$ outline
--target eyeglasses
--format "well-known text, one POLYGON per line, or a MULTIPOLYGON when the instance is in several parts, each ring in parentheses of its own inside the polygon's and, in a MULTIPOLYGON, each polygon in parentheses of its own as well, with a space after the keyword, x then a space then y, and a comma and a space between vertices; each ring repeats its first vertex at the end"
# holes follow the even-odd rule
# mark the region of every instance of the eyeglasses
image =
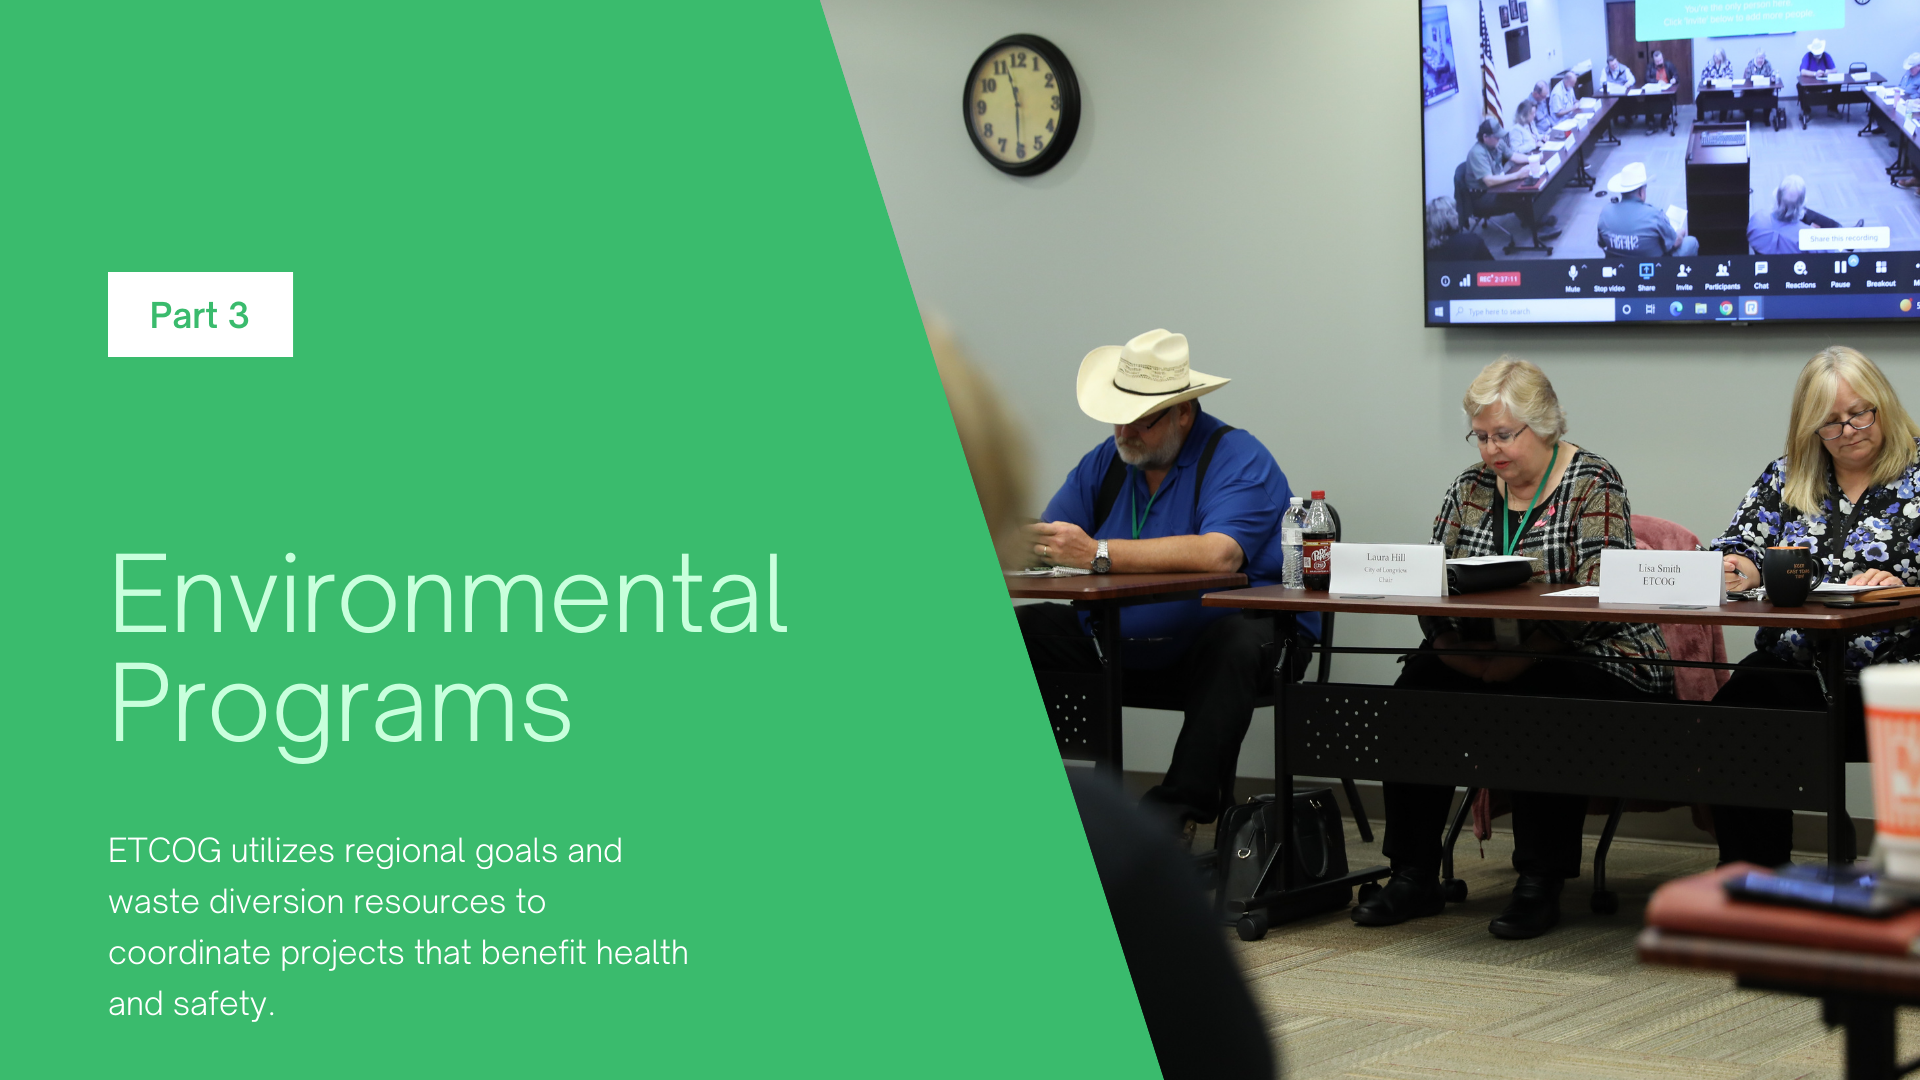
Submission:
POLYGON ((1865 430, 1871 427, 1877 418, 1877 406, 1848 416, 1844 422, 1829 423, 1818 428, 1817 432, 1822 440, 1831 441, 1838 439, 1844 434, 1845 427, 1850 427, 1856 430, 1865 430))
POLYGON ((1464 438, 1469 442, 1476 442, 1483 445, 1489 442, 1499 445, 1506 445, 1517 439, 1529 428, 1524 428, 1511 431, 1497 431, 1490 433, 1475 431, 1469 431, 1464 438))
POLYGON ((1175 410, 1170 407, 1151 414, 1151 419, 1141 418, 1123 426, 1130 426, 1142 432, 1151 430, 1175 410))

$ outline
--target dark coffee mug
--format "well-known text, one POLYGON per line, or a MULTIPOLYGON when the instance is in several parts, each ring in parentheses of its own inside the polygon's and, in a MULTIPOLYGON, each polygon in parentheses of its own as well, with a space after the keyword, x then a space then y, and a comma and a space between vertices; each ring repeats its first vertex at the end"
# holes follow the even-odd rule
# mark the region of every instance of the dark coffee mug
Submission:
POLYGON ((1816 564, 1809 548, 1798 546, 1768 547, 1762 574, 1763 582, 1767 591, 1767 598, 1773 605, 1781 607, 1798 607, 1803 605, 1817 581, 1816 564))

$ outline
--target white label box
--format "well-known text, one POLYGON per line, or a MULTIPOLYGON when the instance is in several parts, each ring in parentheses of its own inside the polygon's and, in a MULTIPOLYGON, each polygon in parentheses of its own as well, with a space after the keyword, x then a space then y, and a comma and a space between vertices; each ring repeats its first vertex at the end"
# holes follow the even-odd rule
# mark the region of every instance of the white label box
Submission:
POLYGON ((1672 551, 1609 549, 1601 553, 1599 599, 1602 604, 1621 604, 1716 608, 1724 601, 1723 555, 1716 551, 1672 551))
POLYGON ((293 272, 108 272, 108 357, 113 358, 166 357, 293 357, 293 272))
POLYGON ((1430 544, 1418 545, 1335 543, 1331 545, 1330 594, 1368 594, 1414 596, 1443 596, 1447 594, 1444 547, 1430 544))

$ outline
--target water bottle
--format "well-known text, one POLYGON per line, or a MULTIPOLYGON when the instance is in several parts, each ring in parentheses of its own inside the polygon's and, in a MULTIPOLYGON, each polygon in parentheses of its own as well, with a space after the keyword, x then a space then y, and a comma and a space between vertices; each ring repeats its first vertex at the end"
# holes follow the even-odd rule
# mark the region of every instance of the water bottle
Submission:
POLYGON ((1304 587, 1309 590, 1326 591, 1330 586, 1331 548, 1335 533, 1331 515, 1325 503, 1326 493, 1318 490, 1311 492, 1312 502, 1307 506, 1302 541, 1302 574, 1304 587))
POLYGON ((1282 585, 1287 588, 1297 589, 1304 588, 1302 562, 1303 531, 1306 515, 1303 497, 1292 496, 1289 507, 1283 512, 1281 527, 1283 555, 1282 585))

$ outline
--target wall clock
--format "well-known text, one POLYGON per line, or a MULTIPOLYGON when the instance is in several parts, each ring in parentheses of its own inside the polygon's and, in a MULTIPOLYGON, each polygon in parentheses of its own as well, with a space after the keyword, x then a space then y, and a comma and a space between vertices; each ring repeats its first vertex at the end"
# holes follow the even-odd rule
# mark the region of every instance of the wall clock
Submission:
POLYGON ((998 169, 1013 175, 1029 176, 1045 172, 1060 161, 1072 144, 1080 119, 1080 92, 1073 68, 1063 53, 1047 39, 1020 33, 1000 39, 984 51, 972 67, 963 96, 964 117, 971 141, 984 158, 998 169))

